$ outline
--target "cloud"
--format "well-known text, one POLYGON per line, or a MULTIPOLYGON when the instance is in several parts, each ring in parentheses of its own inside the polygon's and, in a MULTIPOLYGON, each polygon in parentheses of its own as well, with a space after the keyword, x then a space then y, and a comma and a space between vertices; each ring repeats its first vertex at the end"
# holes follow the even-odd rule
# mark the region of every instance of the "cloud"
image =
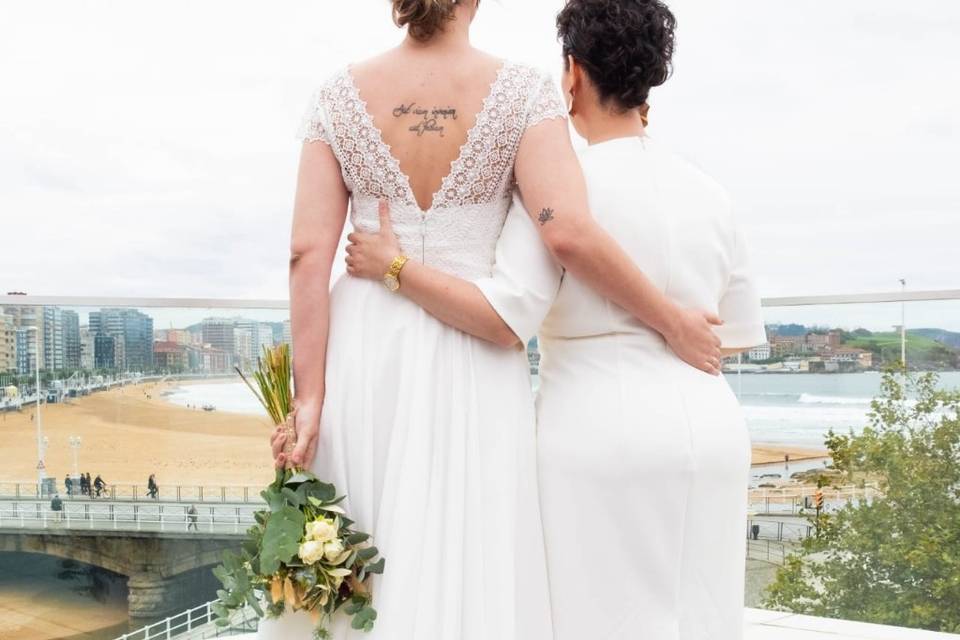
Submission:
MULTIPOLYGON (((386 1, 294 2, 269 7, 255 2, 129 2, 41 0, 11 5, 0 53, 5 62, 0 89, 0 209, 6 234, 16 235, 0 252, 0 288, 48 294, 286 298, 286 256, 298 147, 293 135, 313 87, 334 69, 399 41, 386 1)), ((676 0, 680 39, 674 78, 653 93, 652 132, 717 177, 731 191, 746 229, 764 295, 794 295, 892 289, 903 274, 915 288, 957 288, 960 274, 951 266, 960 210, 960 182, 953 176, 960 163, 960 91, 952 81, 959 52, 960 4, 853 0, 826 6, 752 0, 676 0)), ((506 1, 483 5, 475 29, 476 45, 559 72, 560 58, 552 20, 562 1, 506 1)))

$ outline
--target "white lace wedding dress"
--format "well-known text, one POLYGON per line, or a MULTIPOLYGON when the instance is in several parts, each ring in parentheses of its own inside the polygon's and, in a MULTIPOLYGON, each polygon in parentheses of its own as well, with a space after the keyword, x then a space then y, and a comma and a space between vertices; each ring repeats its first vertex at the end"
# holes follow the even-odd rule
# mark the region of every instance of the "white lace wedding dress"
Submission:
MULTIPOLYGON (((352 632, 343 615, 335 622, 333 637, 402 640, 535 640, 552 638, 547 580, 536 483, 535 418, 525 351, 499 348, 444 325, 400 295, 389 293, 381 283, 343 276, 332 289, 325 400, 318 453, 313 471, 349 495, 345 507, 361 529, 371 532, 386 561, 386 571, 372 584, 378 616, 373 633, 352 632)), ((548 77, 525 66, 508 62, 500 69, 468 138, 427 212, 418 207, 409 182, 373 121, 347 68, 317 90, 299 133, 304 140, 328 143, 341 163, 343 178, 351 194, 351 221, 356 230, 370 232, 378 229, 378 199, 390 200, 393 225, 407 256, 470 280, 489 277, 511 199, 514 157, 524 130, 546 119, 566 116, 562 98, 548 77)), ((308 639, 312 623, 304 613, 262 622, 258 639, 308 639)))

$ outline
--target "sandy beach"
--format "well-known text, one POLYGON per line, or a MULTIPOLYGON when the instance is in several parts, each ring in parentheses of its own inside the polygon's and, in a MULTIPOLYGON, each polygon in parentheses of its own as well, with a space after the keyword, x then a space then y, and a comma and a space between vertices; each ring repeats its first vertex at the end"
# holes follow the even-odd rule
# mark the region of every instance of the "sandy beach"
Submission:
MULTIPOLYGON (((268 442, 271 425, 266 417, 180 407, 166 400, 161 394, 177 387, 174 382, 133 385, 96 393, 61 404, 42 405, 42 430, 49 439, 46 461, 48 475, 56 477, 61 487, 63 477, 74 468, 68 438, 76 434, 83 438, 79 458, 80 471, 102 476, 110 484, 145 484, 149 473, 156 473, 159 485, 238 485, 261 486, 270 482, 273 476, 268 442)), ((30 405, 17 412, 0 413, 0 447, 3 463, 0 467, 0 481, 32 481, 36 476, 36 439, 33 419, 34 407, 30 405)))
MULTIPOLYGON (((160 485, 237 485, 258 486, 268 483, 272 476, 268 444, 270 425, 267 418, 218 410, 211 412, 179 406, 165 399, 162 394, 175 390, 177 382, 140 384, 98 393, 62 404, 44 405, 41 410, 44 433, 50 442, 46 457, 48 474, 57 477, 59 482, 72 468, 72 454, 67 441, 71 435, 80 435, 83 440, 80 457, 80 471, 100 474, 111 484, 145 484, 149 473, 156 473, 160 485)), ((36 444, 32 405, 20 411, 0 414, 0 446, 4 463, 0 467, 0 481, 30 481, 35 478, 36 444)), ((753 464, 782 462, 787 453, 793 461, 824 457, 825 450, 784 445, 756 444, 753 448, 753 464)))
POLYGON ((784 462, 785 456, 789 454, 790 462, 815 459, 826 458, 829 454, 826 449, 821 449, 788 445, 755 443, 752 447, 752 461, 753 465, 784 462))

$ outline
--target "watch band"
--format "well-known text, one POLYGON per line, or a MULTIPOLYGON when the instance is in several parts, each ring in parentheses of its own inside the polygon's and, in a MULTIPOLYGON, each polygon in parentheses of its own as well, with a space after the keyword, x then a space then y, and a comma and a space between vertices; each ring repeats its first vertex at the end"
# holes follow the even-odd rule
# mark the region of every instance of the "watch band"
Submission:
POLYGON ((399 290, 400 283, 399 276, 403 268, 410 258, 404 255, 400 255, 393 260, 388 271, 384 277, 384 281, 394 286, 387 286, 393 291, 399 290))

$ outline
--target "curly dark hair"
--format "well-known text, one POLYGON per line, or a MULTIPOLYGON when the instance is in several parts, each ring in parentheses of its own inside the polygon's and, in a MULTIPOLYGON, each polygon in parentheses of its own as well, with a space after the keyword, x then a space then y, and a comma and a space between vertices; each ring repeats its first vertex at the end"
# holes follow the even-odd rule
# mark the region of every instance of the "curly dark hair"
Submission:
POLYGON ((613 102, 618 109, 625 111, 641 107, 647 101, 650 89, 666 82, 672 71, 671 60, 674 52, 676 20, 669 8, 659 0, 569 0, 557 18, 557 27, 565 58, 570 55, 585 69, 596 88, 603 103, 613 102))

